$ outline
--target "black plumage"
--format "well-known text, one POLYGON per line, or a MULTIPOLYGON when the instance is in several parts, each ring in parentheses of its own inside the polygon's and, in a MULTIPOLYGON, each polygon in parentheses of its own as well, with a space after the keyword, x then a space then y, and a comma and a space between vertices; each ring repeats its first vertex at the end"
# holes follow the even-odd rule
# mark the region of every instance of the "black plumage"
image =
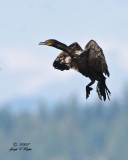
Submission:
POLYGON ((102 96, 105 102, 106 98, 106 94, 108 98, 110 101, 110 92, 106 85, 106 78, 104 75, 110 76, 108 69, 108 68, 103 51, 96 42, 97 41, 91 40, 89 41, 85 47, 84 51, 77 42, 75 42, 68 46, 65 44, 53 39, 51 39, 44 42, 40 42, 39 45, 46 45, 54 47, 59 49, 63 51, 58 55, 53 64, 53 66, 57 69, 61 70, 61 71, 65 70, 74 69, 79 72, 85 76, 90 78, 91 82, 86 86, 86 98, 88 98, 91 90, 92 90, 91 85, 94 84, 95 80, 97 80, 98 81, 97 86, 97 92, 100 99, 102 100, 102 96))

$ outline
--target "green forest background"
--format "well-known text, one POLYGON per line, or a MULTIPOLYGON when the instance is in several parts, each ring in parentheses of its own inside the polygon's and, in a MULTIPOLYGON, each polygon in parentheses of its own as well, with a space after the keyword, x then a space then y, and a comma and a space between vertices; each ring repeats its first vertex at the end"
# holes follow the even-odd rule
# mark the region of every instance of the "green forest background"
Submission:
POLYGON ((26 111, 18 113, 13 113, 8 105, 4 107, 0 111, 0 159, 3 160, 68 160, 128 160, 128 98, 127 100, 128 94, 125 94, 124 99, 120 102, 116 101, 106 106, 104 102, 94 102, 94 105, 81 105, 74 97, 66 102, 60 102, 55 105, 52 109, 48 109, 47 103, 40 102, 37 107, 37 112, 33 113, 26 111), (32 149, 31 151, 20 150, 14 151, 9 151, 15 141, 17 144, 24 143, 31 143, 28 147, 32 149))

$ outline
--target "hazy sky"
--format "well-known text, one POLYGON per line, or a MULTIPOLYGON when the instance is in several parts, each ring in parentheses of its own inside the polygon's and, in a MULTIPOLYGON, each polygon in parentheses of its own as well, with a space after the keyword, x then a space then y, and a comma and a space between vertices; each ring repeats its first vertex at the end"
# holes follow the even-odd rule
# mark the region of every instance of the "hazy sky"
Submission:
MULTIPOLYGON (((45 99, 50 101, 68 98, 72 94, 76 95, 82 101, 86 103, 85 96, 85 86, 89 83, 89 79, 72 70, 63 72, 56 70, 52 67, 52 63, 60 51, 51 47, 43 46, 39 46, 38 43, 47 39, 53 38, 68 44, 77 41, 83 48, 89 40, 92 39, 96 40, 103 50, 108 64, 111 76, 107 80, 107 84, 112 93, 112 100, 123 95, 124 85, 124 81, 126 84, 128 77, 128 23, 128 1, 124 0, 96 0, 98 1, 90 0, 75 0, 71 1, 65 0, 53 0, 55 1, 45 0, 5 0, 0 3, 0 53, 0 103, 5 103, 21 97, 37 97, 40 99, 45 99)), ((87 102, 92 102, 97 98, 97 94, 95 91, 95 84, 94 86, 94 91, 87 102)))

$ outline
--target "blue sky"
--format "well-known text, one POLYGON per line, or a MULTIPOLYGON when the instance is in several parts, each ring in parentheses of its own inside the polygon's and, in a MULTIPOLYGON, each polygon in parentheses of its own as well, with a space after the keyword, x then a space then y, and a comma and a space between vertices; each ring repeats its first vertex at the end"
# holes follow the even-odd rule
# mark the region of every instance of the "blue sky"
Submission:
POLYGON ((119 98, 123 95, 123 91, 124 87, 123 82, 127 83, 128 75, 128 31, 128 1, 124 0, 121 1, 117 0, 78 0, 71 1, 63 0, 62 1, 56 0, 52 1, 48 0, 21 0, 23 1, 15 0, 5 0, 1 1, 0 10, 0 18, 1 22, 0 31, 0 65, 1 69, 0 76, 1 81, 0 84, 0 103, 3 104, 19 98, 35 97, 39 99, 44 99, 50 101, 58 101, 61 99, 67 99, 73 94, 77 96, 82 102, 93 103, 97 96, 94 84, 94 90, 89 100, 85 101, 85 86, 89 83, 89 79, 72 70, 63 72, 54 69, 52 66, 53 61, 60 52, 59 50, 45 46, 39 46, 38 43, 47 39, 53 38, 68 44, 77 41, 83 48, 90 39, 94 39, 103 49, 109 68, 111 76, 107 80, 107 84, 112 92, 112 103, 114 99, 119 98))

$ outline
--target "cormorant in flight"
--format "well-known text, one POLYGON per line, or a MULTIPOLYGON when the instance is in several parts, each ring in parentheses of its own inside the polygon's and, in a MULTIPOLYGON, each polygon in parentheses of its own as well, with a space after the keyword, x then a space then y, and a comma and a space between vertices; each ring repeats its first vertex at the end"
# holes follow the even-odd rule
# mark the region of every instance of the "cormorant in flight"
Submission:
POLYGON ((102 96, 105 102, 106 98, 106 94, 108 98, 110 101, 110 95, 111 93, 107 87, 105 82, 106 80, 106 76, 105 78, 104 74, 108 76, 109 78, 110 73, 109 73, 107 64, 102 50, 96 42, 97 41, 91 40, 89 41, 85 47, 84 51, 77 42, 75 42, 68 46, 65 44, 53 39, 49 39, 44 42, 40 42, 39 45, 46 45, 54 47, 63 51, 63 52, 58 55, 53 64, 53 66, 57 69, 61 70, 61 71, 65 70, 69 70, 70 68, 74 69, 79 72, 85 76, 90 78, 91 82, 86 86, 86 98, 88 98, 91 90, 92 90, 91 85, 94 84, 95 80, 97 80, 98 81, 96 89, 100 100, 102 100, 102 96))

